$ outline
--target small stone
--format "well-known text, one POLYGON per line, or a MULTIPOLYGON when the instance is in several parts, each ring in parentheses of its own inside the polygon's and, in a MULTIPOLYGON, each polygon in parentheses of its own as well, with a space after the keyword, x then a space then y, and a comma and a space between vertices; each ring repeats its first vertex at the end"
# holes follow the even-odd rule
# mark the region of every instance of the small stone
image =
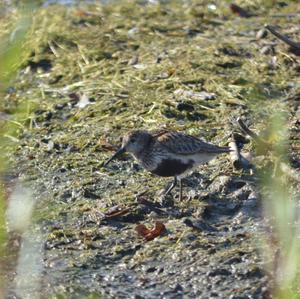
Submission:
POLYGON ((57 110, 62 110, 66 105, 66 103, 59 103, 57 104, 56 104, 54 108, 57 110))
POLYGON ((129 38, 130 36, 131 38, 138 33, 139 33, 139 28, 138 27, 134 27, 130 29, 129 29, 127 33, 129 38))
POLYGON ((274 54, 275 52, 274 47, 269 45, 262 47, 260 51, 261 54, 267 55, 274 54))
POLYGON ((134 65, 138 64, 139 58, 138 56, 134 56, 128 61, 128 65, 134 65))
POLYGON ((50 139, 47 145, 47 151, 51 151, 54 147, 54 142, 51 140, 50 139))
POLYGON ((268 31, 264 28, 261 29, 257 32, 256 37, 257 40, 265 38, 268 34, 268 31))

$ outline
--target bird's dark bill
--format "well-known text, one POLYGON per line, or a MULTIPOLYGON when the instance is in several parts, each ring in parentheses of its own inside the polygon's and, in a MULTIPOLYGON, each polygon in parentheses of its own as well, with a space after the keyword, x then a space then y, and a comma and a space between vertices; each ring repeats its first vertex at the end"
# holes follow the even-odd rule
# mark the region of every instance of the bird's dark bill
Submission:
POLYGON ((103 164, 104 167, 108 165, 111 161, 120 155, 125 152, 125 148, 120 148, 114 155, 103 164))

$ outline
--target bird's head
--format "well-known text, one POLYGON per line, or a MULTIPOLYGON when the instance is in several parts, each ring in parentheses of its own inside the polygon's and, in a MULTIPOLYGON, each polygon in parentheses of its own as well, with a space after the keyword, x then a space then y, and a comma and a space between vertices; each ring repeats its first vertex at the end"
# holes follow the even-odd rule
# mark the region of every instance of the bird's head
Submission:
POLYGON ((134 156, 138 156, 148 145, 152 137, 150 133, 146 131, 140 130, 135 130, 128 133, 128 134, 123 137, 122 144, 120 148, 110 159, 105 162, 103 166, 105 166, 114 159, 123 153, 126 152, 132 153, 134 156))

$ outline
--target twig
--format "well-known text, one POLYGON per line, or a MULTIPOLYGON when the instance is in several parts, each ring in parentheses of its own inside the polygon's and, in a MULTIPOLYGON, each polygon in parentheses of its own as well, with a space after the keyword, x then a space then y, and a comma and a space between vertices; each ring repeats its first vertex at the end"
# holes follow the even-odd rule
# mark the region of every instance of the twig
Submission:
POLYGON ((240 16, 241 17, 248 18, 252 16, 253 16, 255 15, 247 11, 243 8, 237 5, 232 3, 230 6, 231 11, 236 14, 240 16))
POLYGON ((247 127, 247 125, 240 119, 242 118, 238 118, 237 121, 237 123, 242 131, 243 132, 247 135, 248 135, 257 143, 262 145, 269 146, 269 144, 262 139, 255 133, 247 127))
POLYGON ((274 27, 270 25, 266 25, 265 28, 268 30, 279 39, 281 40, 290 46, 298 51, 300 51, 300 43, 298 43, 292 40, 285 35, 284 35, 277 31, 274 27))
POLYGON ((294 18, 300 15, 298 14, 300 13, 295 12, 297 13, 279 13, 269 16, 272 18, 294 18))
POLYGON ((127 214, 131 211, 130 208, 124 208, 120 210, 114 210, 105 214, 103 220, 108 220, 122 216, 127 214))

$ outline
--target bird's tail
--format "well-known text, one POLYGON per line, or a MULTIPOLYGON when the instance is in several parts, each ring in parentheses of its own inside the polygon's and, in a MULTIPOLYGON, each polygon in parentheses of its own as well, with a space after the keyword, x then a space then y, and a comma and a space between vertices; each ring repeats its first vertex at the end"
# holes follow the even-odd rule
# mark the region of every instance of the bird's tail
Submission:
POLYGON ((227 153, 233 150, 229 147, 217 147, 216 152, 217 153, 227 153))

